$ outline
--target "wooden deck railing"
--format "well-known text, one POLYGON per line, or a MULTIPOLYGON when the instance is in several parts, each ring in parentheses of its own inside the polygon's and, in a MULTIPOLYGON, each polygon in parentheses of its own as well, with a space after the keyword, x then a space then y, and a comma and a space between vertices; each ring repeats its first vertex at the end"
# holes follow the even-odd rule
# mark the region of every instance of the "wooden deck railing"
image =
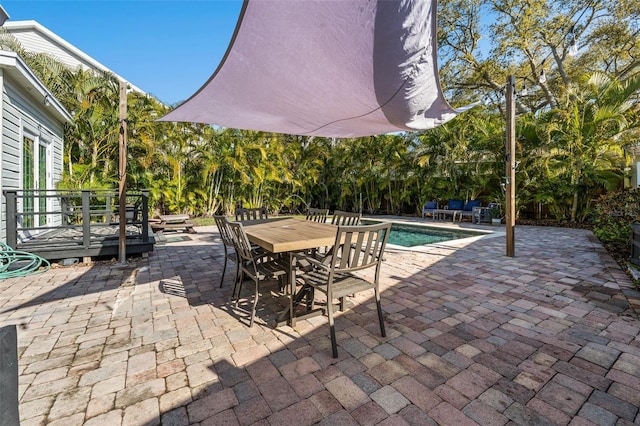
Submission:
MULTIPOLYGON (((6 243, 13 248, 17 248, 20 241, 27 239, 31 236, 50 230, 81 230, 81 245, 88 248, 91 244, 92 236, 98 234, 97 228, 112 226, 119 223, 118 213, 119 197, 117 190, 5 190, 6 208, 6 243), (49 206, 51 210, 35 209, 35 206, 49 206)), ((145 243, 149 242, 148 201, 148 190, 127 191, 127 215, 126 220, 128 225, 137 225, 140 231, 140 238, 145 243)))

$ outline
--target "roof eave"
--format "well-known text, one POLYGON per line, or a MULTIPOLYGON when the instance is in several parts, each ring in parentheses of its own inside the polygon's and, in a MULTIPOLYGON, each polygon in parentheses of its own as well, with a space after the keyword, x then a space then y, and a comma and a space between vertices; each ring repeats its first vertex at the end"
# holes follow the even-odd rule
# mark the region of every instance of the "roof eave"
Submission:
POLYGON ((0 50, 0 67, 13 72, 19 83, 26 88, 31 87, 35 89, 37 94, 41 95, 43 103, 48 98, 50 106, 55 116, 62 122, 70 122, 74 120, 71 115, 58 100, 38 78, 17 53, 10 51, 0 50))

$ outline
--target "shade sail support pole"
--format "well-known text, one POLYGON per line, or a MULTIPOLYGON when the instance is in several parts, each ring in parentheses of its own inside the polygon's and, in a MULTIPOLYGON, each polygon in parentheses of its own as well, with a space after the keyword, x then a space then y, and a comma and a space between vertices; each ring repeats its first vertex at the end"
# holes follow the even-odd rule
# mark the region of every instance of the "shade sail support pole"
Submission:
POLYGON ((120 125, 119 132, 119 262, 126 265, 126 178, 127 156, 127 141, 126 137, 127 129, 127 85, 125 81, 120 81, 119 88, 119 121, 120 125))
POLYGON ((515 75, 508 76, 505 88, 506 108, 506 139, 505 143, 506 151, 505 189, 506 213, 505 219, 506 225, 506 256, 511 257, 515 257, 515 216, 516 212, 515 203, 515 174, 516 168, 515 153, 516 153, 515 140, 515 75))

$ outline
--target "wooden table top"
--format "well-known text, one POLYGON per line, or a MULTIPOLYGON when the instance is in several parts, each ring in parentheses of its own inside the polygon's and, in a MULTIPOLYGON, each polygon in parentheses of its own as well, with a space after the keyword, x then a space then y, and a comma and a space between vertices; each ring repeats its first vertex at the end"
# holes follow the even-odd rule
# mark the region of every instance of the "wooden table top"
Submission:
POLYGON ((296 251, 327 246, 332 246, 335 242, 338 227, 334 225, 292 218, 280 219, 275 219, 243 224, 250 242, 256 244, 273 253, 279 253, 291 251, 296 251))

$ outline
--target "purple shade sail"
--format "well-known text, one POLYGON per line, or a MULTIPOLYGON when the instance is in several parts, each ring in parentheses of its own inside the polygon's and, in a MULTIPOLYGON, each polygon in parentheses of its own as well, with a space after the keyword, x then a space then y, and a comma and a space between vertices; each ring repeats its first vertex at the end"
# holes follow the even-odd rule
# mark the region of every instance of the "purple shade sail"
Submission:
POLYGON ((222 62, 209 80, 191 97, 159 121, 201 122, 226 127, 301 135, 332 137, 355 137, 394 132, 430 129, 449 120, 462 110, 453 109, 444 98, 438 78, 436 55, 436 0, 246 0, 232 41, 222 62))

